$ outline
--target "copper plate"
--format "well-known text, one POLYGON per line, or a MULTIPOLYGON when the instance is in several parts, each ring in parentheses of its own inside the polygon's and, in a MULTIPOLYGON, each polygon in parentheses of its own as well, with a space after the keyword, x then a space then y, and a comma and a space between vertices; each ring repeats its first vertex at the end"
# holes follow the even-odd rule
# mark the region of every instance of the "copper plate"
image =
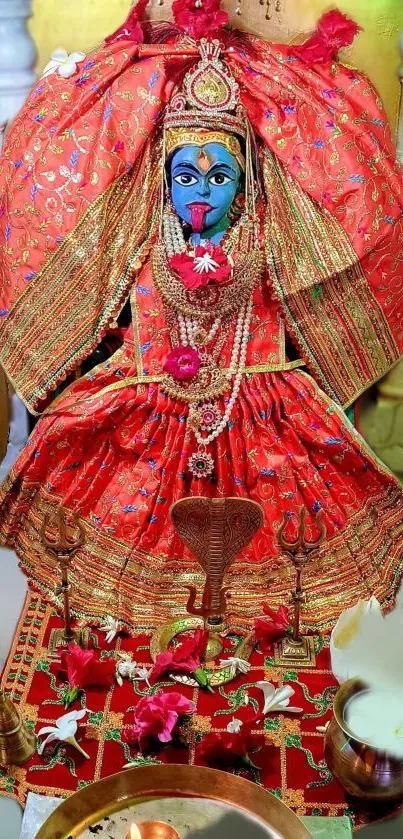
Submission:
POLYGON ((87 826, 97 824, 105 817, 146 800, 168 797, 208 799, 238 811, 260 822, 261 829, 267 829, 268 835, 276 839, 310 839, 310 834, 295 814, 280 801, 261 787, 238 776, 204 767, 178 765, 141 766, 110 776, 90 785, 70 796, 52 813, 38 833, 36 839, 78 839, 87 826))

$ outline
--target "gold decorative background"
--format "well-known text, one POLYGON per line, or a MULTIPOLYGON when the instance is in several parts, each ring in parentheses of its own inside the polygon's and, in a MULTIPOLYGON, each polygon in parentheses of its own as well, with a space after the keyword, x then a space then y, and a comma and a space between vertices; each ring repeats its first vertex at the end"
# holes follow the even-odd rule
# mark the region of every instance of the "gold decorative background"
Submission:
MULTIPOLYGON (((320 15, 326 10, 336 5, 356 20, 365 30, 357 39, 354 47, 345 54, 347 60, 368 74, 377 87, 385 104, 393 129, 397 126, 400 89, 397 72, 400 63, 399 46, 399 34, 403 29, 403 3, 399 0, 313 0, 271 0, 271 20, 266 20, 266 0, 262 6, 258 0, 241 0, 241 15, 235 15, 236 0, 225 0, 224 5, 230 13, 232 23, 239 28, 250 30, 272 40, 286 41, 301 40, 302 35, 311 31, 320 15), (281 11, 276 13, 276 6, 281 6, 281 11)), ((69 50, 87 50, 113 31, 125 18, 131 4, 129 0, 33 0, 33 16, 30 27, 39 51, 38 69, 42 69, 57 46, 62 46, 69 50)), ((171 0, 163 0, 163 6, 159 5, 159 0, 150 0, 148 14, 150 18, 171 19, 171 0)))

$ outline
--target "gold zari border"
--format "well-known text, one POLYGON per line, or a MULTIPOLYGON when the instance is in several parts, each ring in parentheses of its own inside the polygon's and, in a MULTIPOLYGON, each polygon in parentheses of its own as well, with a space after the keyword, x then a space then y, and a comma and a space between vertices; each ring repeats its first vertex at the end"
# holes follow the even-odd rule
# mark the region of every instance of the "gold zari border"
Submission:
MULTIPOLYGON (((195 585, 201 595, 204 582, 203 574, 187 550, 176 556, 147 552, 100 529, 91 521, 81 518, 85 533, 85 545, 77 552, 71 573, 73 614, 85 621, 98 621, 110 614, 117 616, 130 631, 149 628, 186 611, 187 586, 195 585), (98 575, 102 567, 102 584, 98 575)), ((303 621, 308 629, 324 631, 332 628, 341 611, 372 595, 377 597, 383 608, 393 607, 403 569, 403 521, 401 515, 402 491, 398 485, 391 483, 365 503, 350 519, 342 531, 326 542, 317 561, 307 566, 304 585, 307 595, 303 611, 303 621)), ((43 486, 31 485, 14 495, 14 477, 12 471, 7 483, 9 492, 8 511, 0 525, 0 537, 14 548, 20 558, 22 567, 36 590, 60 608, 60 599, 55 595, 53 586, 58 573, 52 556, 44 550, 39 535, 44 515, 56 509, 61 499, 49 494, 43 486), (21 511, 24 510, 24 523, 21 527, 21 511), (13 521, 19 523, 13 535, 13 521)), ((228 621, 239 627, 249 627, 253 617, 261 613, 262 599, 268 599, 274 609, 287 602, 294 583, 294 574, 286 558, 262 556, 259 561, 247 559, 242 553, 228 571, 225 583, 231 590, 228 621)))
MULTIPOLYGON (((97 394, 97 399, 106 393, 115 391, 127 387, 142 384, 162 383, 167 378, 165 374, 151 376, 137 376, 124 378, 100 390, 97 394)), ((286 362, 280 365, 260 365, 245 367, 243 371, 243 375, 250 375, 256 373, 265 373, 280 372, 294 369, 302 367, 304 363, 301 359, 290 362, 286 362)), ((231 378, 228 367, 221 371, 226 374, 230 380, 231 378)))
POLYGON ((118 314, 136 275, 158 234, 161 147, 159 142, 148 144, 135 167, 115 181, 86 211, 73 231, 69 234, 38 275, 34 278, 11 310, 0 332, 0 361, 15 390, 32 413, 41 401, 94 349, 107 326, 118 314))
POLYGON ((266 148, 264 152, 263 171, 267 207, 265 229, 266 256, 276 294, 285 317, 288 329, 308 367, 330 396, 345 405, 351 404, 374 382, 383 376, 399 358, 399 351, 382 310, 371 290, 357 256, 339 222, 326 210, 319 207, 283 169, 279 161, 266 148))

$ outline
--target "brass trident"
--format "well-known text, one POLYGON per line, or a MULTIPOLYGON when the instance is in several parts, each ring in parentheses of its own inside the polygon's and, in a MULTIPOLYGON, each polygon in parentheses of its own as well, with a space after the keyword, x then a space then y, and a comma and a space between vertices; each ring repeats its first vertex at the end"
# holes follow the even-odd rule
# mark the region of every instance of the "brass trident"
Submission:
POLYGON ((304 506, 299 513, 299 520, 298 535, 296 540, 292 542, 287 540, 284 535, 288 520, 285 515, 278 532, 278 541, 285 554, 289 556, 297 572, 296 587, 292 597, 295 607, 292 639, 296 642, 301 641, 300 630, 300 617, 301 603, 305 600, 305 595, 302 586, 302 575, 304 568, 311 556, 313 552, 317 551, 324 540, 326 536, 326 528, 321 518, 321 511, 318 511, 314 517, 319 529, 319 536, 317 540, 312 542, 308 541, 306 537, 306 519, 307 511, 304 506))
POLYGON ((61 584, 55 590, 56 595, 63 594, 65 628, 62 637, 64 642, 68 643, 74 640, 76 634, 71 626, 71 621, 69 595, 71 590, 68 578, 68 572, 74 552, 85 543, 85 534, 84 527, 76 514, 72 512, 68 514, 60 504, 52 521, 50 513, 45 515, 40 532, 40 537, 43 544, 54 556, 60 567, 62 577, 61 584), (49 538, 46 532, 51 524, 55 526, 56 533, 54 537, 49 538), (76 528, 76 532, 72 532, 71 523, 69 529, 69 520, 76 528))

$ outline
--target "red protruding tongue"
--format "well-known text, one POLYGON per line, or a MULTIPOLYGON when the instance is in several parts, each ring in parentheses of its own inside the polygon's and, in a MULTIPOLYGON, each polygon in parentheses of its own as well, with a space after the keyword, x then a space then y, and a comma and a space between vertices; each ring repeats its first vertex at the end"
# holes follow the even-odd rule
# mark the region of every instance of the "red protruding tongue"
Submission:
POLYGON ((195 233, 201 233, 203 229, 204 225, 204 220, 205 216, 212 208, 208 203, 195 202, 188 205, 191 213, 191 224, 192 228, 195 233))

